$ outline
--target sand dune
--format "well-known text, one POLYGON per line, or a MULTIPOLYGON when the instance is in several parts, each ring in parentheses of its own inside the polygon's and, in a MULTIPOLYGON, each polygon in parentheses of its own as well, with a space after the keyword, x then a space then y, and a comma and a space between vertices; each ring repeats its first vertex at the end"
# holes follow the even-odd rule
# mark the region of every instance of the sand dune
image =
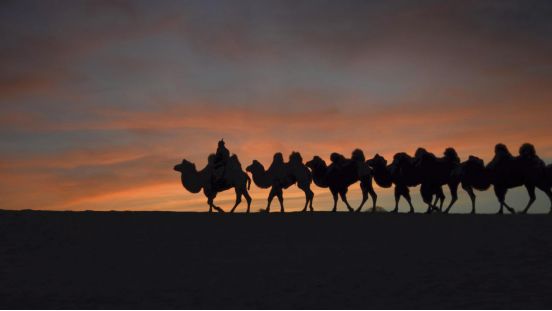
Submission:
POLYGON ((346 213, 219 215, 196 213, 131 212, 125 213, 85 212, 0 212, 0 307, 7 308, 552 308, 552 217, 547 215, 432 215, 350 214, 346 213))

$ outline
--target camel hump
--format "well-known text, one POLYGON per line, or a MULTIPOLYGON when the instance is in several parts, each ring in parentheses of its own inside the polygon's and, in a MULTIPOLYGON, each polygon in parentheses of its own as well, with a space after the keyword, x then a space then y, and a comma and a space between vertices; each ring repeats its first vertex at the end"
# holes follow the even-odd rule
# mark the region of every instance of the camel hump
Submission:
POLYGON ((237 155, 236 154, 232 154, 232 155, 229 160, 229 163, 234 163, 240 170, 242 167, 237 155))
POLYGON ((335 152, 331 154, 330 157, 331 162, 335 164, 339 164, 341 162, 345 161, 345 157, 341 154, 335 152))
POLYGON ((447 147, 444 153, 445 158, 452 161, 452 162, 459 163, 460 163, 460 159, 455 149, 451 147, 448 148, 447 147))
POLYGON ((500 158, 511 158, 513 157, 509 150, 508 150, 507 146, 501 143, 500 143, 495 146, 495 156, 499 157, 500 158))
POLYGON ((529 143, 524 143, 519 149, 519 155, 523 157, 532 158, 536 157, 537 156, 536 151, 534 145, 533 145, 529 143))
POLYGON ((301 154, 298 152, 294 151, 290 154, 289 159, 289 163, 292 164, 303 164, 303 160, 301 154))
POLYGON ((403 152, 398 152, 400 153, 396 153, 393 158, 393 161, 399 161, 405 159, 406 159, 410 160, 411 158, 407 153, 403 152))
POLYGON ((415 158, 419 158, 429 153, 425 148, 419 147, 416 151, 414 156, 415 158))
POLYGON ((357 148, 352 153, 351 159, 354 161, 360 162, 364 162, 366 161, 365 156, 362 150, 357 148))
POLYGON ((484 161, 476 156, 470 155, 468 159, 468 162, 473 163, 479 166, 484 166, 484 161))

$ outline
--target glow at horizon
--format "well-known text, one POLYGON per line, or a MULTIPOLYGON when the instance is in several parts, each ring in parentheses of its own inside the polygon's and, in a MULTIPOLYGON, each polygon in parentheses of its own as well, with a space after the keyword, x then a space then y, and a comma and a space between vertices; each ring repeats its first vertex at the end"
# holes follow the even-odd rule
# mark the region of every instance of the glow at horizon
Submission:
MULTIPOLYGON (((255 158, 268 167, 275 152, 299 151, 306 161, 318 154, 327 160, 331 151, 349 155, 354 148, 362 148, 368 159, 378 152, 390 161, 395 152, 405 151, 411 154, 420 146, 440 155, 446 147, 454 146, 464 161, 471 153, 490 161, 495 143, 504 142, 514 154, 523 142, 532 142, 545 162, 552 163, 552 57, 552 4, 540 1, 209 1, 8 1, 0 4, 0 69, 0 209, 143 210, 207 211, 204 195, 186 193, 172 167, 186 157, 201 169, 220 138, 224 138, 230 151, 238 155, 244 169, 255 158)), ((313 185, 315 210, 329 210, 331 206, 329 191, 313 185)), ((304 195, 294 187, 284 192, 288 211, 302 209, 304 195)), ((478 194, 480 212, 494 212, 498 209, 492 190, 478 194)), ((253 211, 265 206, 268 192, 252 185, 253 211)), ((523 189, 510 192, 508 199, 519 211, 528 197, 523 189)), ((377 189, 380 206, 392 208, 392 189, 377 189)), ((227 211, 234 199, 233 190, 218 195, 217 202, 227 211)), ((459 188, 460 199, 453 212, 469 211, 468 196, 459 188)), ((546 212, 549 206, 540 191, 532 212, 546 212)), ((350 198, 354 206, 360 199, 358 184, 351 187, 350 198)), ((425 210, 414 188, 416 210, 425 210)), ((245 202, 236 211, 245 211, 245 202)))

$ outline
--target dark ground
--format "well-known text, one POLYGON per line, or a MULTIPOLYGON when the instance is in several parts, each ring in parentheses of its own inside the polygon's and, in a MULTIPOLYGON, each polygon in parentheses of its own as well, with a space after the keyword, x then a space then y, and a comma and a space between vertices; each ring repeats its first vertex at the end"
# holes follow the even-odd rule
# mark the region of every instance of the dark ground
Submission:
POLYGON ((87 212, 0 212, 0 308, 334 308, 552 308, 552 217, 547 215, 401 215, 379 214, 349 214, 345 213, 221 215, 216 214, 139 212, 119 213, 87 212))

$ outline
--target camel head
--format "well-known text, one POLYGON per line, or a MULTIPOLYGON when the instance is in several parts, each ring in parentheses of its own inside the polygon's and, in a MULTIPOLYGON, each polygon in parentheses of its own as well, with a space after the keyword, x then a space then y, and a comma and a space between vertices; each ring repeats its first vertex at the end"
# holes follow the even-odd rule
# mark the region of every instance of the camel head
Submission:
POLYGON ((369 166, 373 168, 380 167, 386 167, 387 163, 387 161, 385 158, 378 154, 376 154, 373 158, 366 161, 366 162, 369 166))
POLYGON ((257 170, 263 170, 264 172, 264 167, 259 161, 255 160, 253 160, 252 164, 246 167, 246 171, 252 173, 257 170))
POLYGON ((314 156, 313 159, 307 162, 306 165, 308 167, 312 170, 314 170, 322 167, 326 167, 326 164, 324 160, 318 156, 314 156))
POLYGON ((184 173, 191 170, 196 170, 196 168, 195 164, 185 159, 183 159, 181 163, 174 166, 174 170, 179 172, 184 173))

